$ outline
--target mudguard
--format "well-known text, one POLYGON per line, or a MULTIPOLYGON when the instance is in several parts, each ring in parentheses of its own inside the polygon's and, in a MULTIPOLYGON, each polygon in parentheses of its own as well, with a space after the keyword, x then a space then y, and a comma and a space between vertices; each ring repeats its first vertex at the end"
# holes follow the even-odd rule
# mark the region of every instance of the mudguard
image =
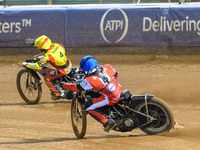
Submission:
POLYGON ((131 100, 135 100, 133 101, 140 100, 145 100, 145 96, 147 100, 151 100, 154 96, 155 95, 151 95, 145 94, 147 95, 133 95, 131 96, 131 100))
POLYGON ((132 95, 129 101, 130 101, 130 105, 132 105, 129 107, 134 108, 138 105, 146 101, 144 100, 146 99, 148 101, 152 99, 154 96, 155 95, 151 95, 145 94, 147 95, 132 95))

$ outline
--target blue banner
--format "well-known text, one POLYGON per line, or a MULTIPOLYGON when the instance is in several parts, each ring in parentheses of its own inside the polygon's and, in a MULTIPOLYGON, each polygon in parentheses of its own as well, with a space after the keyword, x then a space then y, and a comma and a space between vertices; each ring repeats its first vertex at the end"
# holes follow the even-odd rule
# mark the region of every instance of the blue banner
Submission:
POLYGON ((51 41, 56 41, 61 43, 64 44, 65 36, 64 30, 65 28, 65 12, 66 8, 52 9, 54 8, 31 8, 27 7, 15 8, 16 7, 10 8, 6 8, 0 9, 0 46, 30 46, 37 37, 43 35, 47 35, 53 40, 51 41))
POLYGON ((200 5, 183 5, 164 5, 166 6, 158 5, 107 5, 84 5, 48 7, 16 7, 0 8, 0 46, 12 47, 13 46, 29 46, 38 36, 45 35, 49 36, 53 42, 57 42, 62 44, 66 47, 99 46, 113 46, 111 47, 120 46, 200 46, 200 5))
POLYGON ((200 17, 199 15, 200 11, 199 6, 184 6, 180 5, 170 6, 141 6, 143 5, 135 6, 131 5, 121 6, 116 6, 114 7, 102 7, 94 9, 93 7, 87 8, 89 7, 72 8, 68 9, 69 14, 67 17, 69 21, 66 25, 66 34, 68 37, 66 40, 66 45, 73 47, 76 46, 199 46, 200 44, 200 37, 199 39, 200 27, 199 25, 200 21, 200 17))

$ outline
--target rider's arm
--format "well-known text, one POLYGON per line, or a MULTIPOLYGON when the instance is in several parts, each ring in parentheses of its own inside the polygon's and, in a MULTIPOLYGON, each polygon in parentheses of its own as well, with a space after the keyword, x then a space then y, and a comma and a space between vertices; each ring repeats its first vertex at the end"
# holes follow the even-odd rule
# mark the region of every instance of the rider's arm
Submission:
POLYGON ((80 88, 79 83, 66 83, 62 85, 63 88, 68 90, 76 92, 81 92, 79 91, 84 90, 80 88))
POLYGON ((76 92, 79 92, 83 90, 89 90, 93 88, 89 83, 87 80, 88 79, 84 79, 81 83, 67 83, 63 84, 63 88, 69 90, 76 92))
POLYGON ((27 63, 27 67, 31 69, 37 70, 41 70, 43 65, 47 63, 48 60, 44 57, 43 56, 40 60, 35 63, 27 63))

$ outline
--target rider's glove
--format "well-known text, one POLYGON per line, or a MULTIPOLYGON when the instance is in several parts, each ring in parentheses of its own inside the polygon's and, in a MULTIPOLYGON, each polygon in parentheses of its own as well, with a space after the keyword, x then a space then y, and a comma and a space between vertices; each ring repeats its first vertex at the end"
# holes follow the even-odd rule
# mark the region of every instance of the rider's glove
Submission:
POLYGON ((27 66, 27 62, 22 62, 22 64, 21 65, 25 67, 27 66))

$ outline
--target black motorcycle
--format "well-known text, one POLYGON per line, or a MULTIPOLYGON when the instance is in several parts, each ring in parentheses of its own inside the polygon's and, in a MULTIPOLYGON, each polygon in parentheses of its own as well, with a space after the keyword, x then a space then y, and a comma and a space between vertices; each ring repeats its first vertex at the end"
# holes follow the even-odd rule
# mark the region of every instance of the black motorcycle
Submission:
MULTIPOLYGON (((174 126, 174 116, 172 110, 168 104, 161 99, 156 97, 153 95, 132 95, 128 90, 124 90, 122 94, 120 99, 118 103, 112 106, 106 106, 106 112, 109 117, 113 119, 117 122, 117 126, 112 130, 120 132, 128 132, 134 130, 132 129, 140 128, 141 130, 149 135, 153 135, 168 131, 174 126)), ((76 94, 72 100, 71 107, 71 119, 74 133, 78 139, 84 138, 86 131, 87 121, 86 117, 87 113, 85 110, 84 105, 87 101, 87 97, 91 95, 91 90, 88 95, 88 93, 83 91, 76 94)))
MULTIPOLYGON (((39 75, 45 76, 45 74, 55 70, 56 69, 52 69, 45 66, 40 70, 38 71, 25 67, 21 65, 25 69, 20 70, 18 74, 17 75, 16 84, 17 82, 17 88, 20 95, 24 101, 28 104, 36 104, 40 101, 42 93, 42 83, 41 79, 39 75)), ((85 77, 85 75, 83 71, 79 69, 75 66, 76 67, 72 67, 71 73, 61 78, 57 78, 53 81, 58 85, 59 87, 61 82, 65 82, 82 81, 85 77)), ((64 98, 68 99, 72 99, 73 97, 73 92, 71 91, 66 90, 62 89, 65 93, 65 97, 64 98)), ((26 62, 36 62, 40 60, 37 58, 32 59, 26 60, 26 62)), ((51 92, 51 95, 53 95, 53 92, 51 92)))

